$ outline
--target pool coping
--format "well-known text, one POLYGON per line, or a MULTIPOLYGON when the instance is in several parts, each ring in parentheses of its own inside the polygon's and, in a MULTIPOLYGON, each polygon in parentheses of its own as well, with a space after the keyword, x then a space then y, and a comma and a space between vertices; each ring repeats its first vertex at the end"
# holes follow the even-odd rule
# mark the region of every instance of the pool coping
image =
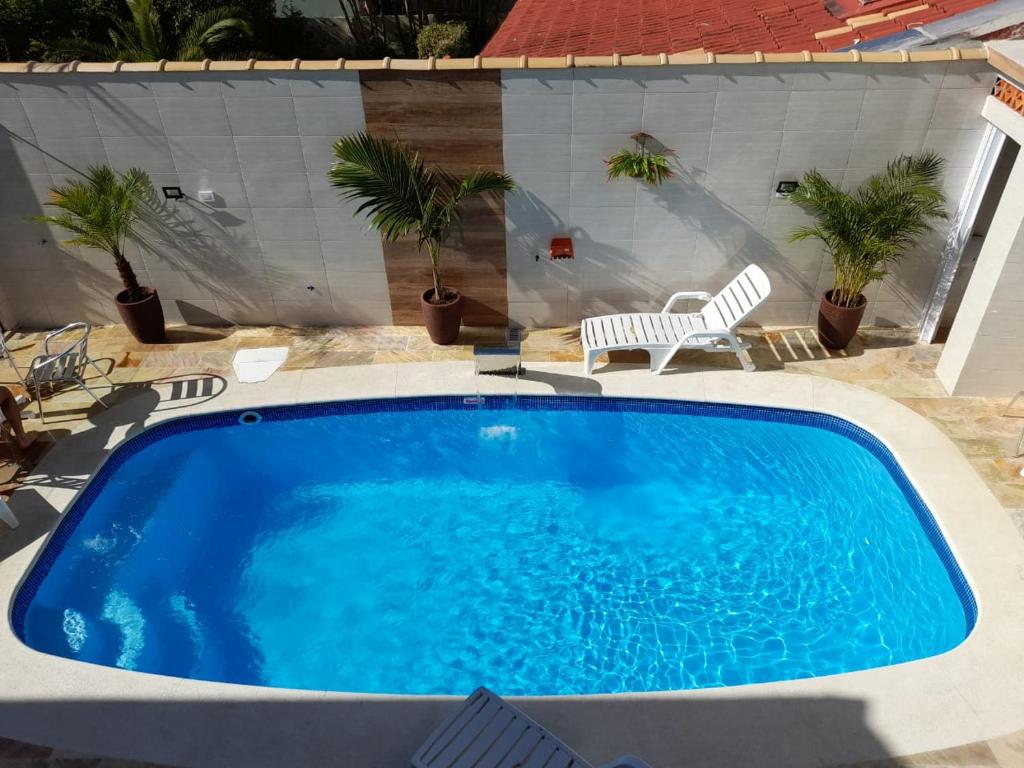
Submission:
MULTIPOLYGON (((967 579, 978 604, 977 624, 964 643, 941 655, 893 666, 826 677, 693 691, 531 698, 521 700, 532 714, 595 763, 626 751, 641 755, 653 765, 756 766, 828 765, 933 750, 1001 735, 1019 728, 1024 720, 1024 653, 1016 647, 1015 634, 1024 623, 1024 542, 1004 510, 953 443, 924 417, 881 395, 831 379, 792 373, 694 370, 657 376, 637 367, 607 366, 588 379, 579 375, 579 363, 532 364, 522 380, 474 376, 470 361, 356 366, 281 372, 260 385, 230 385, 222 397, 161 412, 133 397, 96 416, 57 445, 10 504, 23 523, 42 513, 55 521, 79 493, 74 484, 47 480, 90 477, 127 435, 170 418, 220 410, 334 400, 411 395, 544 394, 643 397, 779 407, 830 414, 865 429, 889 449, 929 509, 967 579)), ((46 540, 41 536, 0 563, 0 592, 8 601, 8 621, 0 624, 0 735, 86 752, 184 765, 301 765, 345 759, 358 766, 403 765, 457 697, 400 696, 285 690, 180 679, 113 669, 47 655, 23 646, 10 625, 10 600, 46 540)))

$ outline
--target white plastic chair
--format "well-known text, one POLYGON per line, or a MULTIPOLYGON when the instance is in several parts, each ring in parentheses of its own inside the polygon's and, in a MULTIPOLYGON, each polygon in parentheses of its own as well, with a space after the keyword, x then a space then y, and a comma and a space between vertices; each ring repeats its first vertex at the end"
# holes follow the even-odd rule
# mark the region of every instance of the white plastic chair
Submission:
POLYGON ((42 386, 49 386, 52 394, 55 385, 68 383, 74 384, 84 390, 99 404, 107 407, 85 382, 85 370, 87 365, 91 365, 104 379, 113 392, 114 385, 96 363, 88 356, 87 347, 91 326, 84 322, 74 322, 49 334, 44 338, 43 353, 32 361, 25 384, 33 391, 39 408, 40 419, 45 423, 45 416, 42 403, 42 386), (65 339, 80 331, 81 336, 67 345, 62 351, 54 351, 50 348, 59 343, 67 343, 65 339))
POLYGON ((653 373, 660 374, 680 349, 697 349, 712 352, 732 352, 737 356, 744 370, 753 371, 755 366, 744 353, 751 345, 741 341, 734 332, 738 325, 766 301, 772 288, 765 272, 758 265, 749 265, 715 296, 703 291, 677 292, 670 298, 660 313, 635 313, 608 315, 585 319, 581 327, 581 338, 584 354, 584 374, 591 375, 598 356, 611 350, 642 349, 650 352, 650 368, 653 373), (686 314, 671 312, 675 303, 684 299, 700 299, 706 303, 700 312, 686 314))

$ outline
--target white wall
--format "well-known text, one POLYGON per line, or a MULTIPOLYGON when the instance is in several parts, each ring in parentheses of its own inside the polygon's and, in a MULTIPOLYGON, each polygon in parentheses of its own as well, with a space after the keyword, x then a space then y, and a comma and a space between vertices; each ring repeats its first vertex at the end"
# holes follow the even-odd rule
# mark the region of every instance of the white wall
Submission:
MULTIPOLYGON (((815 64, 559 70, 502 72, 505 167, 521 187, 506 203, 510 315, 523 325, 567 325, 594 313, 658 308, 671 291, 692 288, 717 289, 748 262, 763 264, 773 280, 773 299, 754 319, 764 325, 812 323, 821 293, 831 286, 831 266, 816 243, 788 244, 789 230, 806 219, 798 209, 773 195, 775 184, 815 167, 844 184, 856 184, 898 154, 934 147, 949 160, 946 185, 953 211, 983 132, 979 109, 993 84, 995 75, 984 61, 893 65, 815 64), (629 180, 606 181, 603 161, 622 146, 632 146, 629 135, 641 129, 677 153, 677 178, 655 189, 629 180), (551 262, 545 257, 549 238, 570 233, 575 241, 576 260, 551 262)), ((932 285, 945 234, 939 232, 884 283, 871 287, 866 322, 888 325, 916 325, 932 285)))
POLYGON ((155 186, 181 186, 190 200, 168 204, 161 227, 149 233, 147 246, 129 251, 140 280, 159 289, 168 321, 309 324, 390 323, 391 315, 381 243, 327 185, 325 174, 332 160, 331 144, 340 135, 365 128, 358 74, 349 72, 272 73, 57 75, 4 76, 0 80, 0 267, 11 315, 24 327, 48 327, 79 319, 101 322, 118 321, 112 298, 120 287, 109 256, 57 243, 62 234, 24 220, 25 215, 41 212, 48 188, 99 162, 121 169, 137 164, 151 173, 155 186), (213 189, 217 201, 208 205, 195 200, 199 189, 213 189))
MULTIPOLYGON (((760 262, 774 279, 773 300, 755 319, 764 324, 812 323, 819 295, 831 284, 830 266, 815 243, 790 245, 786 237, 803 214, 772 194, 775 184, 816 166, 838 180, 854 185, 897 154, 932 146, 947 157, 950 209, 954 208, 981 135, 980 108, 995 76, 984 61, 925 64, 816 64, 503 71, 504 166, 521 188, 506 200, 508 281, 511 320, 528 325, 564 325, 600 311, 656 308, 673 289, 718 287, 746 263, 760 262), (641 129, 677 152, 678 176, 657 190, 629 181, 605 182, 603 161, 641 129), (545 257, 550 236, 569 233, 575 238, 577 259, 553 263, 545 257)), ((41 210, 48 189, 91 164, 138 165, 150 171, 157 186, 181 186, 191 199, 168 205, 166 226, 131 254, 142 281, 158 287, 169 321, 312 324, 390 323, 392 317, 381 243, 325 183, 335 137, 365 127, 358 73, 345 71, 0 75, 0 266, 7 303, 0 315, 27 327, 49 327, 74 319, 117 321, 112 298, 119 285, 108 256, 56 244, 62 234, 23 219, 41 210), (195 194, 210 187, 219 196, 212 205, 197 203, 195 194)), ((871 287, 867 323, 914 325, 932 285, 944 235, 937 233, 919 254, 906 260, 885 283, 871 287)))
MULTIPOLYGON (((950 394, 960 396, 1010 397, 1024 389, 1024 241, 1024 153, 1018 152, 987 232, 963 298, 936 370, 937 376, 950 394)), ((1024 144, 1024 118, 993 98, 988 98, 982 114, 1007 136, 1006 142, 1024 144)))

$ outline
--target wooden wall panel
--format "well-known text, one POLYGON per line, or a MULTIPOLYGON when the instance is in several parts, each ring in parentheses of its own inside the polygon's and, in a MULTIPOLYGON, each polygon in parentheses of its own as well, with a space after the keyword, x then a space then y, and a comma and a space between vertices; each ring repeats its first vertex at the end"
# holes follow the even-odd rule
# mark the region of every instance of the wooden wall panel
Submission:
MULTIPOLYGON (((372 134, 401 139, 420 152, 425 161, 462 176, 478 168, 503 171, 500 71, 397 72, 393 71, 364 71, 360 73, 367 130, 372 134)), ((504 200, 500 194, 468 202, 463 213, 463 229, 442 252, 442 270, 446 283, 462 292, 466 300, 464 323, 468 325, 504 325, 508 322, 504 200)), ((425 254, 419 254, 413 242, 384 243, 384 253, 394 324, 423 324, 418 298, 431 284, 429 265, 425 254)))

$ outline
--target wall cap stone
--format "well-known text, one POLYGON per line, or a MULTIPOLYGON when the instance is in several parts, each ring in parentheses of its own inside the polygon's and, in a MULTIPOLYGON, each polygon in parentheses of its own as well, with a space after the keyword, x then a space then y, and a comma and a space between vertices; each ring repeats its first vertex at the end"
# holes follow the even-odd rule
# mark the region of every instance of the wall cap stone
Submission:
POLYGON ((907 50, 878 52, 853 50, 841 52, 764 52, 716 54, 702 50, 644 55, 583 56, 570 54, 564 57, 481 57, 449 59, 409 59, 349 60, 345 59, 265 61, 261 60, 213 61, 93 62, 45 63, 35 62, 0 62, 0 74, 22 74, 144 72, 259 71, 390 70, 413 71, 491 69, 560 69, 598 67, 664 67, 713 64, 730 65, 797 63, 905 63, 972 60, 988 60, 990 55, 987 47, 907 50))

